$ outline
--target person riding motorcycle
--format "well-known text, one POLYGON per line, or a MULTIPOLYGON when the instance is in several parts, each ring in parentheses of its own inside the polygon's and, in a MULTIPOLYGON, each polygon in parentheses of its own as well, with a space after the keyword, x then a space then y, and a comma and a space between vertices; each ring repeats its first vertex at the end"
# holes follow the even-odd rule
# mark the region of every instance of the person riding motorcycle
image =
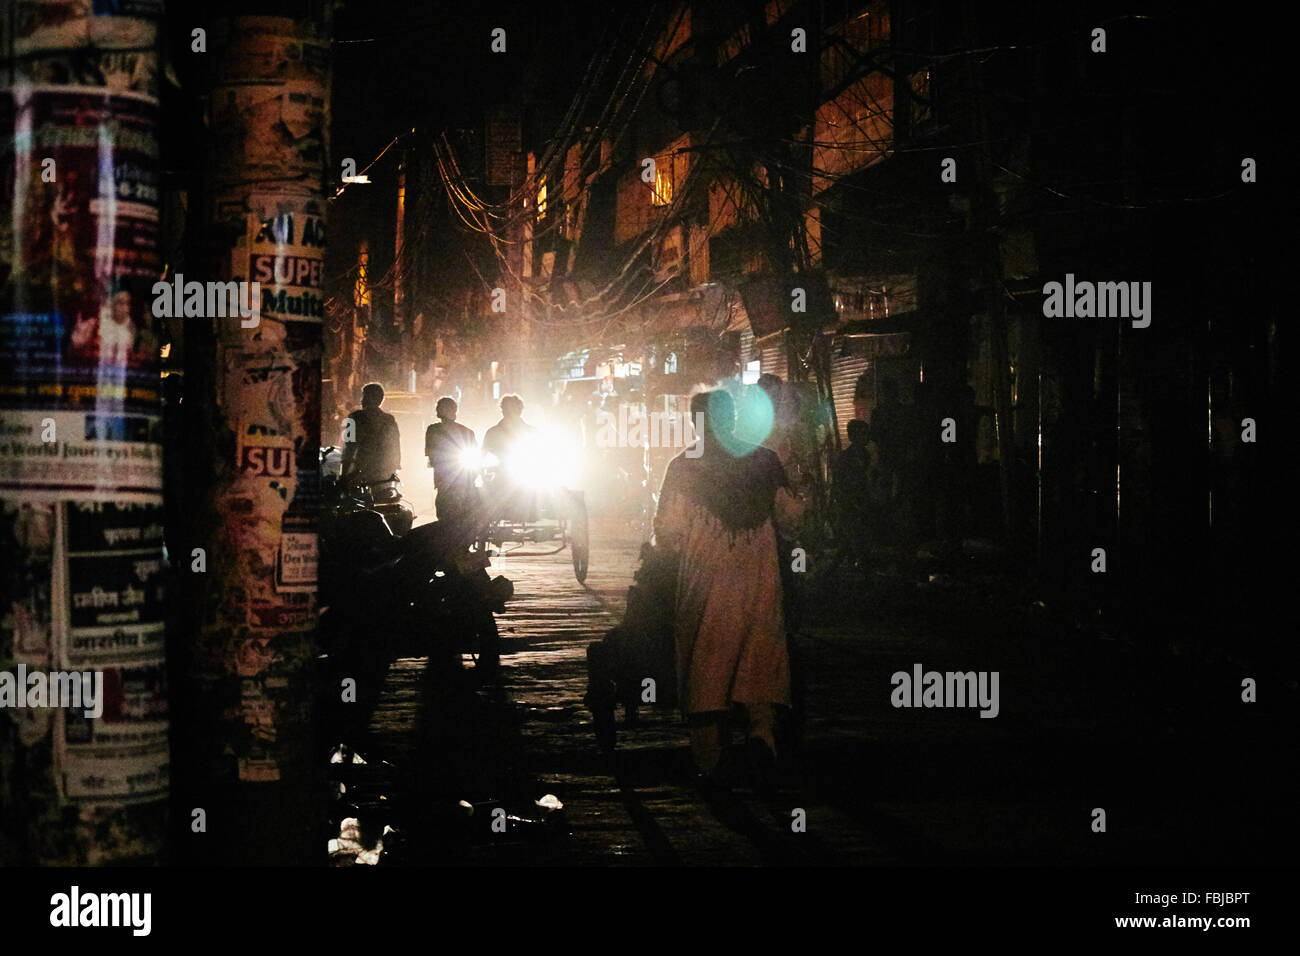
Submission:
POLYGON ((400 467, 400 433, 395 418, 380 408, 384 397, 384 389, 378 382, 365 385, 362 392, 362 407, 345 418, 341 474, 342 481, 349 488, 377 483, 393 478, 400 467))

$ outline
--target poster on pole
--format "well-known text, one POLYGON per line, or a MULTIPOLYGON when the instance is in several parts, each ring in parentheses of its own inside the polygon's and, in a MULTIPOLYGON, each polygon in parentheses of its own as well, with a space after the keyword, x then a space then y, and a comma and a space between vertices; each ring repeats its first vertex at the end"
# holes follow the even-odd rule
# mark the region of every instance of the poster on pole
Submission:
POLYGON ((258 317, 290 322, 322 323, 324 319, 324 266, 325 232, 324 204, 317 200, 305 199, 286 203, 254 203, 254 213, 248 217, 247 236, 248 260, 247 271, 248 281, 259 283, 258 317))
POLYGON ((0 93, 0 121, 15 131, 11 140, 0 142, 0 163, 11 187, 0 191, 0 216, 12 224, 0 257, 0 490, 51 499, 72 496, 94 500, 158 500, 161 493, 159 342, 149 302, 159 268, 156 105, 149 97, 78 87, 45 87, 0 93))

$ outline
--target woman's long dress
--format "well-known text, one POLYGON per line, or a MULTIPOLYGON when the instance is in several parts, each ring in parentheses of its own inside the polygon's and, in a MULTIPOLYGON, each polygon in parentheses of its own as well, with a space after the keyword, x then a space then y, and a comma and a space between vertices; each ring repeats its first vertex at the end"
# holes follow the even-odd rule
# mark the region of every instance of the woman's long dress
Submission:
POLYGON ((778 456, 763 447, 746 446, 746 452, 736 458, 714 445, 710 453, 693 458, 684 453, 670 463, 663 482, 655 524, 655 541, 680 555, 675 624, 676 662, 680 698, 687 713, 725 710, 733 703, 789 703, 789 666, 773 515, 777 491, 787 484, 778 456))

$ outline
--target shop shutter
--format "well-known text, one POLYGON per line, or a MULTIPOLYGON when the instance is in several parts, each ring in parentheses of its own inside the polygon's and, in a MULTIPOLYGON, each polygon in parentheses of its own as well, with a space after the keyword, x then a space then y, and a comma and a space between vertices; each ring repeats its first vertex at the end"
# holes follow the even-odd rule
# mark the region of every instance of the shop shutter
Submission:
POLYGON ((855 391, 859 378, 868 370, 870 363, 867 357, 860 355, 836 355, 832 357, 831 368, 832 392, 841 444, 847 447, 847 422, 856 417, 854 401, 855 391))
POLYGON ((778 376, 784 381, 788 381, 787 352, 783 336, 778 336, 764 344, 760 352, 760 371, 764 374, 770 373, 778 376))

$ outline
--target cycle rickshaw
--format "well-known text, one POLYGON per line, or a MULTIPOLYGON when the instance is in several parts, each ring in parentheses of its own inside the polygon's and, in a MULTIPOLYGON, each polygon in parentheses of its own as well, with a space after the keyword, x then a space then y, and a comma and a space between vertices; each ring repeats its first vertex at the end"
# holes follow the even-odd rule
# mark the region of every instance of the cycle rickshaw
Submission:
POLYGON ((480 474, 479 492, 488 519, 477 535, 479 549, 484 550, 489 543, 501 548, 503 554, 518 557, 555 555, 569 548, 575 576, 579 583, 585 582, 589 563, 589 541, 588 518, 584 492, 575 487, 577 451, 552 438, 533 437, 520 440, 503 462, 490 454, 467 452, 468 463, 480 474), (542 547, 527 550, 531 544, 542 547))

